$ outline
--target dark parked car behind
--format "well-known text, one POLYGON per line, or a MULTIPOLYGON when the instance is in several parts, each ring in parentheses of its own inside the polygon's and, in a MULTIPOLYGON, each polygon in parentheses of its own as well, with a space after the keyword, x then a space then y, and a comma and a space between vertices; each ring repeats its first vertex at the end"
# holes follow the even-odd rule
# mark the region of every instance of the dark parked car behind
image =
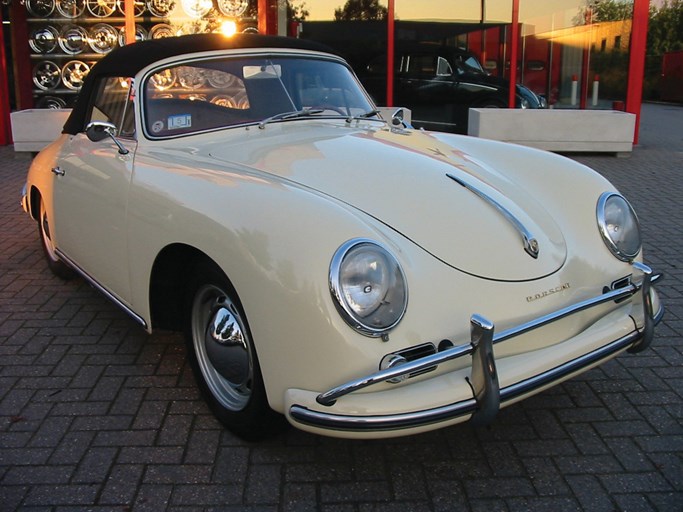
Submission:
MULTIPOLYGON (((430 44, 418 44, 396 48, 395 60, 394 104, 412 109, 413 125, 427 129, 463 133, 467 132, 468 108, 473 107, 505 108, 508 104, 509 82, 499 77, 492 76, 485 72, 475 55, 462 49, 430 44)), ((370 60, 362 69, 356 69, 360 79, 379 105, 386 105, 386 55, 378 55, 370 60)), ((519 83, 516 87, 516 107, 521 108, 546 108, 546 101, 519 83)))

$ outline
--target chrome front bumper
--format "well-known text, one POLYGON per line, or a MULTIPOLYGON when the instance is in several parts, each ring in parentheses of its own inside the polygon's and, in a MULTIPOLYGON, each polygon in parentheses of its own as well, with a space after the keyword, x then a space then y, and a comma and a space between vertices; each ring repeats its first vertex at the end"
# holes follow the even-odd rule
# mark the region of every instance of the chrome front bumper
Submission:
POLYGON ((345 383, 318 395, 316 400, 321 406, 332 407, 339 398, 364 388, 436 366, 451 360, 470 355, 472 359, 471 375, 469 381, 472 391, 472 398, 425 410, 390 415, 364 416, 353 416, 317 410, 295 404, 290 407, 289 414, 294 421, 321 429, 360 432, 367 432, 413 428, 471 415, 471 421, 476 424, 487 424, 493 420, 500 408, 501 404, 538 390, 626 349, 632 352, 640 352, 649 346, 654 335, 654 327, 662 318, 664 311, 663 306, 655 313, 650 290, 652 285, 661 278, 660 274, 654 275, 649 267, 639 262, 634 262, 632 267, 643 275, 640 284, 635 283, 574 304, 494 335, 494 324, 477 314, 471 317, 471 343, 455 346, 437 353, 345 383), (593 351, 527 379, 502 388, 499 385, 493 346, 577 313, 605 303, 627 299, 642 290, 642 298, 644 323, 642 327, 593 351))

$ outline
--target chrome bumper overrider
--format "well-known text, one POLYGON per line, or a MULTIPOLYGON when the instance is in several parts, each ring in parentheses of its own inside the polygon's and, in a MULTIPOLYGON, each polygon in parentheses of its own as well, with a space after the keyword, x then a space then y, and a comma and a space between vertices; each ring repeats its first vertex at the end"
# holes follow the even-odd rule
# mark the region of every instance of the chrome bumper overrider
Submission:
POLYGON ((27 185, 25 183, 22 189, 21 204, 22 208, 26 213, 30 213, 28 203, 27 189, 27 185))
POLYGON ((471 342, 453 347, 431 355, 348 382, 318 395, 316 399, 320 405, 332 407, 337 399, 355 391, 468 355, 472 355, 472 367, 469 381, 473 392, 472 398, 430 409, 390 415, 364 416, 354 416, 314 410, 296 404, 291 406, 289 412, 292 419, 301 423, 325 429, 364 432, 412 428, 448 420, 471 414, 471 421, 478 425, 491 422, 500 408, 500 404, 509 401, 560 380, 571 374, 625 349, 631 352, 640 352, 649 346, 654 335, 654 327, 663 317, 663 306, 655 313, 650 293, 651 285, 661 278, 660 274, 654 275, 649 267, 639 262, 633 262, 633 269, 643 274, 640 284, 635 283, 574 304, 494 335, 494 324, 477 314, 471 317, 471 342), (608 302, 629 298, 641 290, 644 318, 642 328, 597 349, 549 370, 509 386, 500 389, 492 345, 503 342, 571 315, 608 302))

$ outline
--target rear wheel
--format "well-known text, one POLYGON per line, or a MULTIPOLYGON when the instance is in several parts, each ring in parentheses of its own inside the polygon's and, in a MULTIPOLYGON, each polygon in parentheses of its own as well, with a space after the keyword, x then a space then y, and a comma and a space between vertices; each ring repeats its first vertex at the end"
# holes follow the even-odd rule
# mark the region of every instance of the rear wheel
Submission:
POLYGON ((260 440, 281 430, 287 425, 284 417, 276 413, 269 407, 258 360, 246 319, 233 288, 223 274, 214 265, 201 268, 189 287, 188 300, 187 342, 189 355, 198 384, 213 413, 228 429, 246 440, 260 440))
POLYGON ((40 204, 40 213, 38 223, 38 228, 41 240, 41 244, 43 249, 48 266, 55 275, 66 280, 73 278, 75 274, 74 270, 62 261, 57 254, 54 244, 51 237, 50 226, 44 203, 41 199, 40 204))

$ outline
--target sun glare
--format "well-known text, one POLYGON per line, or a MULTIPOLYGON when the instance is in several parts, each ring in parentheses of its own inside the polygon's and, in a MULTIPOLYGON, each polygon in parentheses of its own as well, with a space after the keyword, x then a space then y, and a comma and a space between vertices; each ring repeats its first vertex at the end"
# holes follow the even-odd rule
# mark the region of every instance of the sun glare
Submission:
POLYGON ((222 22, 220 27, 220 31, 224 36, 229 37, 233 36, 237 31, 237 23, 233 20, 226 20, 222 22))

